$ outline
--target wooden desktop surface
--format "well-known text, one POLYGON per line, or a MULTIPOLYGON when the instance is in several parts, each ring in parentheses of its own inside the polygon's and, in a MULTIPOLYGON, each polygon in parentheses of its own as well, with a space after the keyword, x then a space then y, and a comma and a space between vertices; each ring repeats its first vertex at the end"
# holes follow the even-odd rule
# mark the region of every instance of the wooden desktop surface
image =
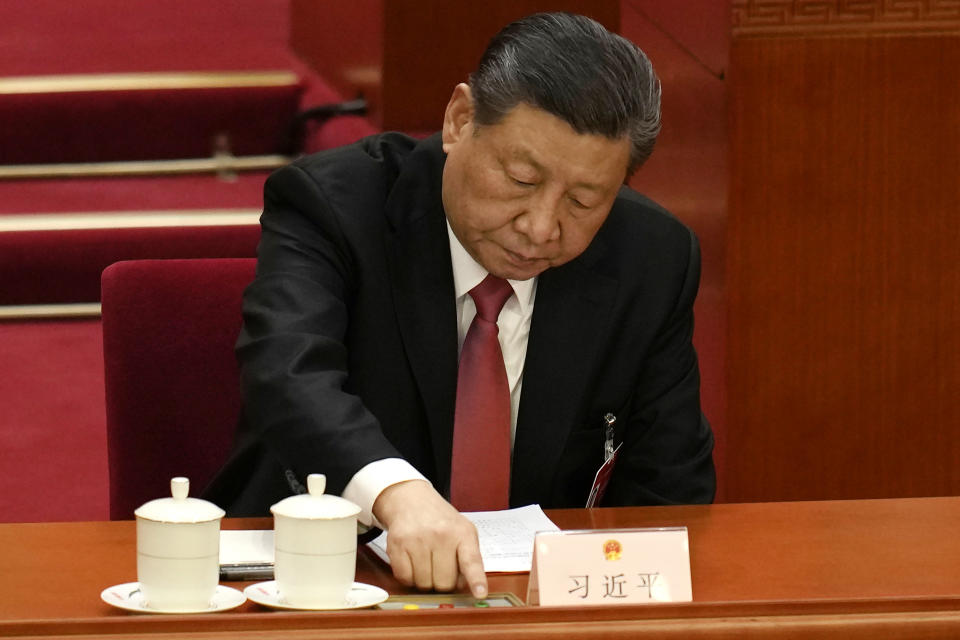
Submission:
MULTIPOLYGON (((199 615, 138 615, 111 608, 98 597, 105 587, 136 580, 135 529, 133 521, 0 525, 0 636, 63 636, 79 634, 137 637, 158 633, 188 637, 237 637, 410 638, 505 637, 544 638, 655 637, 740 638, 745 637, 960 638, 960 497, 913 499, 776 503, 547 511, 560 528, 608 528, 686 525, 689 530, 694 599, 693 603, 569 608, 526 607, 513 609, 309 612, 270 611, 250 602, 231 612, 199 615)), ((393 594, 413 592, 396 583, 386 566, 364 549, 358 556, 358 581, 380 585, 393 594)), ((490 575, 490 590, 526 595, 527 574, 490 575)), ((271 526, 270 519, 224 520, 224 528, 261 528, 271 526)), ((241 589, 248 583, 228 583, 241 589)))

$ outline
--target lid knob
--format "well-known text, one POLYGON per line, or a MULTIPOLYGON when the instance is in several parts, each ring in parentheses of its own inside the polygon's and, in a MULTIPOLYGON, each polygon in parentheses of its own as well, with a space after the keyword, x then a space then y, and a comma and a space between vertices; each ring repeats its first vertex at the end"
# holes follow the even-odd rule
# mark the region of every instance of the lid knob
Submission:
POLYGON ((325 474, 319 474, 315 473, 308 475, 307 482, 308 493, 312 496, 320 496, 324 494, 326 482, 325 474))
POLYGON ((326 475, 319 473, 310 473, 306 477, 307 493, 290 496, 271 506, 270 510, 274 515, 297 519, 316 520, 328 520, 346 518, 356 516, 360 511, 360 507, 349 501, 335 495, 325 494, 326 486, 326 475))
POLYGON ((185 477, 175 477, 171 479, 171 493, 174 499, 174 500, 181 501, 186 499, 189 493, 189 479, 185 477))
POLYGON ((145 503, 134 512, 136 517, 158 522, 177 523, 198 523, 218 520, 226 514, 216 505, 205 500, 188 497, 190 483, 187 477, 175 477, 170 480, 170 493, 172 497, 159 498, 145 503))

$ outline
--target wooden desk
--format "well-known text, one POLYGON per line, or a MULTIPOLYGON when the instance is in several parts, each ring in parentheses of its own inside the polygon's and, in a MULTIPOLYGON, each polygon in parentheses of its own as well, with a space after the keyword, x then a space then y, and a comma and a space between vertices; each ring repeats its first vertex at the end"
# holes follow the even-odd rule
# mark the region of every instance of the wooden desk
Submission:
MULTIPOLYGON (((608 638, 612 637, 717 638, 960 638, 960 497, 923 499, 743 504, 703 506, 551 511, 547 513, 562 528, 687 525, 690 534, 694 603, 616 607, 453 610, 308 612, 268 611, 250 602, 231 612, 191 616, 135 615, 102 604, 98 593, 107 586, 135 580, 135 530, 132 522, 104 522, 0 525, 0 636, 61 636, 76 635, 142 637, 157 633, 182 637, 264 637, 344 639, 521 637, 526 638, 608 638)), ((392 593, 407 593, 376 558, 364 551, 358 558, 358 581, 381 585, 392 593)), ((491 575, 491 591, 510 591, 525 597, 527 575, 491 575)), ((225 521, 225 528, 270 527, 269 519, 225 521)))

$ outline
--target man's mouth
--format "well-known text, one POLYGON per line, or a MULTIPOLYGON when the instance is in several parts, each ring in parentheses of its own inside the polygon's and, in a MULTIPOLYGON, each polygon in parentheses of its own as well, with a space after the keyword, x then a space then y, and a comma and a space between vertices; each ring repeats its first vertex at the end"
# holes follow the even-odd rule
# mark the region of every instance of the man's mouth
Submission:
POLYGON ((544 260, 545 258, 533 256, 529 257, 519 254, 508 249, 504 249, 505 251, 514 262, 522 264, 529 264, 544 260))

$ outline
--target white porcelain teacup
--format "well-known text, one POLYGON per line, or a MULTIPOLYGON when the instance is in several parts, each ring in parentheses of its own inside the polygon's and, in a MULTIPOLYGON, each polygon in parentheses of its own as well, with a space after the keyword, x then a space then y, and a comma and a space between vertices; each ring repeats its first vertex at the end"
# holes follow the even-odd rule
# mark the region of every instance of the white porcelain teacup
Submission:
POLYGON ((353 584, 356 568, 357 534, 356 517, 360 510, 358 506, 342 498, 324 494, 326 480, 323 474, 312 474, 307 478, 308 493, 287 498, 271 507, 274 518, 275 559, 274 570, 278 594, 281 601, 290 606, 308 608, 335 607, 345 604, 347 595, 353 584))
POLYGON ((171 497, 150 501, 136 510, 137 542, 137 576, 145 607, 163 611, 197 611, 210 607, 219 582, 219 542, 220 522, 225 512, 211 502, 187 497, 190 483, 187 478, 178 477, 171 480, 171 497))

